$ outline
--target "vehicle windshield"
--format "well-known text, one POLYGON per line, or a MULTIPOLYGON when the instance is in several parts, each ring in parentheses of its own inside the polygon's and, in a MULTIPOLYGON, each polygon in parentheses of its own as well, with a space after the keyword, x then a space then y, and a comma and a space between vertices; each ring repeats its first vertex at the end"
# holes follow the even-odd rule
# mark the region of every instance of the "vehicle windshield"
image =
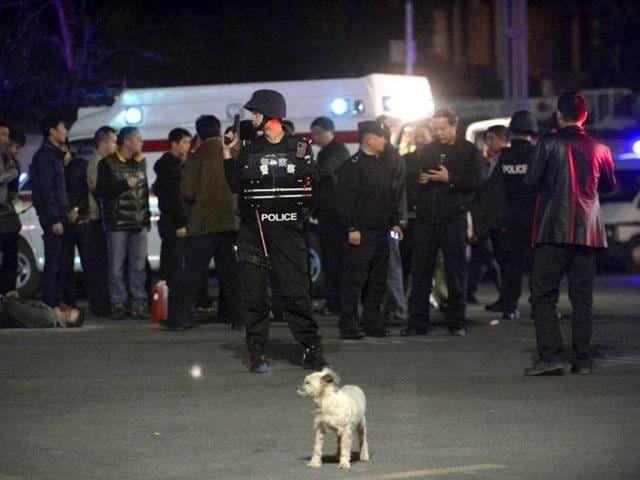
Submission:
POLYGON ((632 202, 640 190, 640 170, 619 170, 615 172, 616 180, 616 186, 612 192, 600 195, 600 199, 601 203, 620 202, 632 202))

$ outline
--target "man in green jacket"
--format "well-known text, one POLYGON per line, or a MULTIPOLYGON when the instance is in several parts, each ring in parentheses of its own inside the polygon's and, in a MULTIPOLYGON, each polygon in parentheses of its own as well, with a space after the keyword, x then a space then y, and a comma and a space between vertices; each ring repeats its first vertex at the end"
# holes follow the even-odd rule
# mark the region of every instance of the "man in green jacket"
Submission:
POLYGON ((221 293, 226 300, 232 327, 237 327, 240 322, 238 312, 238 280, 234 266, 234 247, 239 227, 239 221, 235 214, 236 204, 235 197, 226 182, 223 163, 221 129, 219 120, 214 115, 203 115, 196 120, 197 135, 202 143, 185 163, 181 186, 182 199, 190 206, 184 241, 184 251, 182 281, 169 294, 169 325, 173 330, 194 324, 190 321, 191 308, 195 302, 198 290, 207 274, 207 269, 213 257, 221 286, 221 293))

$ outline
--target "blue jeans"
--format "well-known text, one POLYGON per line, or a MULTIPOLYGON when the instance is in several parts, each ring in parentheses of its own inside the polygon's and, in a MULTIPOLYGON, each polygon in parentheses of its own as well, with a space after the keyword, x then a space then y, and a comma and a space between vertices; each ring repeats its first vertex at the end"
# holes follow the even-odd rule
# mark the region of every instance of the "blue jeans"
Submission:
POLYGON ((147 229, 137 231, 106 231, 108 254, 109 282, 110 301, 112 305, 125 304, 127 300, 127 289, 124 278, 125 266, 125 260, 127 260, 129 287, 132 299, 131 306, 134 310, 148 303, 148 296, 145 288, 146 274, 147 244, 147 229))

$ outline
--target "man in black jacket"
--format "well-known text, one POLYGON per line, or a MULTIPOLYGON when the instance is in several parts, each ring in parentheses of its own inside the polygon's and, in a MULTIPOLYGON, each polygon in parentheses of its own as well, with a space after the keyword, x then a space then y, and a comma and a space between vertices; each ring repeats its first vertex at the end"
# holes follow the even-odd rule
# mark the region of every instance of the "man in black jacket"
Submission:
POLYGON ((160 256, 160 267, 159 276, 161 280, 168 281, 179 266, 179 239, 186 236, 187 212, 180 194, 180 184, 182 176, 182 165, 186 159, 191 149, 191 135, 185 128, 175 128, 169 134, 170 151, 165 153, 155 162, 154 169, 156 176, 156 180, 152 187, 153 192, 158 198, 158 205, 160 212, 160 218, 157 225, 159 234, 162 241, 160 256))
POLYGON ((593 286, 596 252, 608 246, 597 192, 609 193, 615 186, 614 168, 610 150, 587 135, 583 127, 587 117, 587 108, 584 96, 572 91, 559 96, 557 114, 560 132, 544 137, 538 144, 532 165, 524 179, 524 186, 539 193, 535 208, 533 225, 534 261, 531 280, 533 309, 536 328, 538 361, 525 371, 525 375, 561 375, 563 371, 563 342, 555 310, 559 294, 559 285, 564 274, 568 273, 569 298, 572 304, 572 330, 574 354, 572 372, 579 374, 591 374, 592 368, 591 350, 593 286))
POLYGON ((420 156, 419 188, 416 201, 416 214, 417 218, 412 273, 412 290, 409 303, 409 320, 407 328, 400 333, 405 336, 424 335, 429 333, 430 320, 429 309, 429 295, 438 249, 443 251, 448 291, 448 302, 446 315, 450 333, 456 336, 466 336, 466 287, 465 254, 467 230, 466 212, 476 190, 482 183, 480 151, 471 143, 457 137, 457 118, 454 112, 447 110, 438 110, 433 117, 433 124, 436 141, 425 147, 420 156))
POLYGON ((522 110, 514 113, 511 119, 509 127, 511 138, 511 146, 503 149, 499 155, 497 169, 501 178, 506 225, 506 230, 503 236, 504 240, 504 256, 500 300, 503 319, 509 319, 513 320, 519 318, 518 302, 522 292, 522 280, 525 264, 530 254, 532 217, 537 194, 524 190, 522 183, 533 157, 535 149, 532 139, 537 132, 537 122, 535 117, 531 112, 522 110))
POLYGON ((65 184, 69 208, 67 215, 67 223, 64 234, 62 278, 61 286, 63 302, 68 306, 75 307, 77 298, 74 278, 75 252, 77 248, 80 257, 83 273, 83 281, 85 286, 89 287, 91 280, 89 276, 90 265, 87 260, 90 241, 89 219, 90 215, 89 208, 89 194, 87 180, 87 171, 88 161, 72 153, 65 158, 64 165, 65 184))
POLYGON ((324 315, 339 315, 341 308, 341 297, 344 255, 347 247, 347 229, 339 217, 336 194, 337 172, 351 155, 345 145, 335 138, 335 127, 333 121, 326 117, 318 117, 311 124, 311 132, 314 143, 321 148, 317 156, 318 172, 318 201, 314 214, 318 220, 318 232, 321 250, 322 269, 324 273, 326 305, 321 312, 324 315))
POLYGON ((111 299, 111 319, 125 319, 128 314, 126 306, 128 293, 124 279, 124 267, 127 260, 130 292, 132 297, 131 308, 131 317, 141 319, 149 319, 148 296, 145 286, 146 278, 147 236, 150 225, 149 196, 145 158, 141 155, 143 142, 139 131, 133 127, 124 127, 119 132, 117 138, 118 147, 115 153, 104 158, 99 162, 96 186, 96 195, 102 202, 102 216, 107 238, 109 269, 109 291, 111 299))
POLYGON ((348 251, 345 258, 341 313, 339 322, 340 336, 344 339, 359 339, 365 336, 384 337, 389 333, 383 328, 382 303, 385 294, 389 256, 390 230, 401 241, 402 231, 399 225, 399 213, 398 204, 392 181, 393 165, 390 158, 382 155, 385 150, 385 127, 381 122, 367 121, 358 123, 360 149, 341 169, 338 176, 338 206, 343 223, 347 226, 348 251), (358 308, 361 298, 363 309, 361 323, 358 317, 358 308))
POLYGON ((43 233, 45 260, 43 276, 42 301, 52 307, 58 306, 61 300, 59 287, 61 278, 63 259, 64 234, 69 208, 66 192, 64 170, 64 159, 69 154, 66 148, 66 140, 67 130, 62 116, 53 114, 45 116, 41 123, 41 128, 44 138, 42 145, 34 155, 31 166, 31 172, 33 203, 39 218, 43 233))

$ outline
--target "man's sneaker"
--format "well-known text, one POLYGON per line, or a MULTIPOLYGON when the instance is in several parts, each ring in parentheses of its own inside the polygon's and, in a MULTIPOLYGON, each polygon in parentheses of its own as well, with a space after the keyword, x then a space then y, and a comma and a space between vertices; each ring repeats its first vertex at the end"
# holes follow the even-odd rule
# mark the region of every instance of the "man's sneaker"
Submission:
POLYGON ((347 329, 340 329, 340 338, 350 340, 359 340, 365 337, 365 332, 358 328, 351 328, 347 329))
POLYGON ((502 319, 507 320, 516 320, 520 319, 520 314, 519 310, 515 310, 510 312, 503 312, 502 319))
POLYGON ((319 371, 328 364, 323 354, 323 350, 321 344, 317 343, 304 348, 303 355, 302 364, 303 368, 308 369, 312 369, 316 371, 319 371))
POLYGON ((464 327, 453 327, 449 329, 450 336, 465 337, 467 336, 467 329, 464 327))
POLYGON ((249 370, 253 373, 268 373, 270 368, 265 355, 261 354, 251 354, 249 361, 249 370))
POLYGON ((389 331, 383 327, 379 326, 373 326, 375 327, 371 327, 365 328, 365 335, 369 337, 379 338, 383 338, 389 336, 389 331))
POLYGON ((146 304, 134 309, 132 309, 131 314, 131 318, 135 319, 144 320, 149 320, 150 318, 150 312, 149 308, 146 304))
POLYGON ((524 376, 543 376, 564 375, 564 364, 561 362, 557 362, 539 361, 530 367, 524 370, 524 376))
POLYGON ((115 320, 122 320, 126 318, 128 318, 128 313, 126 308, 124 304, 114 304, 111 309, 110 319, 115 320))
POLYGON ((499 300, 495 302, 485 306, 485 310, 491 312, 498 313, 502 311, 502 305, 500 301, 499 300))

